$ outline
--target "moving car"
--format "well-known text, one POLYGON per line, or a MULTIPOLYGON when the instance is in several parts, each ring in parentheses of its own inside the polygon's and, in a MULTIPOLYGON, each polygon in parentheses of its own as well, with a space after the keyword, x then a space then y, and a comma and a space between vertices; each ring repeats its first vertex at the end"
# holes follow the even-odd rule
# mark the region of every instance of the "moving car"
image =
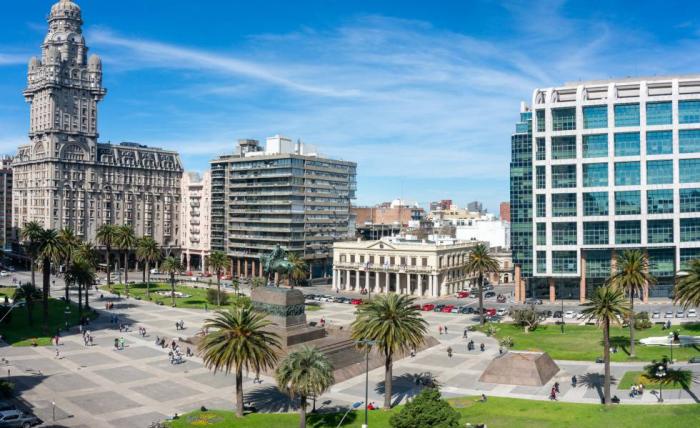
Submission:
POLYGON ((461 290, 457 292, 456 295, 457 298, 465 298, 469 297, 470 294, 469 291, 465 290, 461 290))
POLYGON ((562 318, 564 312, 556 310, 558 311, 554 311, 553 315, 551 316, 554 318, 562 318))
POLYGON ((689 311, 688 309, 687 316, 689 318, 694 318, 698 315, 696 315, 696 310, 694 309, 690 309, 689 311))
POLYGON ((450 312, 453 313, 459 313, 459 308, 461 308, 457 306, 453 306, 450 312))
POLYGON ((441 312, 446 313, 451 313, 451 312, 454 307, 454 305, 445 305, 441 310, 441 312))
POLYGON ((5 428, 28 428, 41 423, 41 422, 37 417, 33 415, 27 414, 19 410, 8 410, 6 411, 0 412, 0 427, 5 428))
POLYGON ((432 304, 428 303, 429 304, 424 304, 421 309, 421 310, 426 311, 430 311, 434 310, 435 306, 436 305, 432 304))
POLYGON ((155 268, 153 268, 150 270, 150 274, 160 274, 159 270, 155 268))
POLYGON ((652 316, 653 319, 658 319, 662 316, 660 316, 660 312, 658 311, 653 311, 652 316))

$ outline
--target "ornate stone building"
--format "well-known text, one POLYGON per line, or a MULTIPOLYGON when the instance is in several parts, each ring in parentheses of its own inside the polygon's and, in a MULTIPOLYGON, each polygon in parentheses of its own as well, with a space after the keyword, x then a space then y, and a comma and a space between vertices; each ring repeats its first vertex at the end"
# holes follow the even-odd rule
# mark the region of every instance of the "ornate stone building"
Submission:
POLYGON ((88 56, 82 29, 81 9, 70 0, 61 0, 52 7, 48 18, 49 30, 42 46, 41 58, 32 58, 29 63, 28 82, 24 95, 30 106, 29 144, 19 147, 13 166, 14 178, 13 201, 13 225, 17 228, 30 221, 36 221, 49 228, 69 227, 85 240, 94 240, 97 228, 104 223, 131 224, 139 236, 151 235, 163 246, 179 247, 180 185, 182 169, 178 153, 132 143, 110 144, 98 143, 97 106, 107 92, 102 86, 102 63, 97 55, 88 56))

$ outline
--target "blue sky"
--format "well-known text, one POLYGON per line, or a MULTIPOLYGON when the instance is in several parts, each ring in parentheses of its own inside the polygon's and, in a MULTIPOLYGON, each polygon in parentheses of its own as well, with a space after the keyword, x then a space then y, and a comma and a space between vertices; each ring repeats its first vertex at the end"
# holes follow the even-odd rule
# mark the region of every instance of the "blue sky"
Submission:
MULTIPOLYGON (((289 1, 80 0, 89 48, 103 57, 107 95, 100 108, 99 126, 102 141, 132 141, 179 150, 187 169, 204 170, 215 155, 232 151, 237 138, 261 138, 279 133, 317 145, 324 154, 358 162, 358 204, 368 204, 400 197, 426 205, 431 200, 451 198, 461 205, 471 200, 482 200, 491 211, 508 198, 508 166, 510 159, 510 139, 521 100, 530 101, 533 89, 580 79, 700 72, 700 2, 571 1, 355 1, 341 0, 289 1)), ((0 153, 13 153, 17 145, 26 141, 28 107, 22 98, 28 58, 38 53, 46 28, 45 19, 53 0, 4 1, 0 37, 0 153)))

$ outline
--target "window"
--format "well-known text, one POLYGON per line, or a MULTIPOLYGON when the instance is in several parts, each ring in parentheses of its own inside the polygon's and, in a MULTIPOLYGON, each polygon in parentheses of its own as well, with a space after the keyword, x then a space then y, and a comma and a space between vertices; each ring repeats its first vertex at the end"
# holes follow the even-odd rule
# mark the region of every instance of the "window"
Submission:
POLYGON ((672 124, 672 102, 654 102, 652 103, 647 103, 646 105, 647 125, 668 125, 672 124))
POLYGON ((584 158, 602 157, 608 157, 608 134, 596 134, 594 135, 584 135, 582 142, 583 147, 582 148, 584 158))
POLYGON ((609 237, 608 222, 583 222, 584 245, 607 245, 609 242, 609 237))
POLYGON ((620 191, 615 193, 615 215, 637 215, 641 213, 640 191, 620 191))
POLYGON ((536 141, 536 160, 545 160, 546 154, 546 145, 545 138, 537 138, 536 141))
POLYGON ((552 273, 577 273, 577 251, 552 251, 552 273))
POLYGON ((678 135, 679 139, 679 153, 695 153, 700 152, 700 129, 693 129, 691 130, 680 130, 678 135))
POLYGON ((640 117, 639 104, 619 104, 614 106, 615 120, 615 127, 639 126, 640 122, 640 117))
POLYGON ((576 130, 576 109, 572 107, 573 108, 566 108, 552 109, 553 131, 576 130))
POLYGON ((676 275, 675 262, 675 249, 648 249, 649 261, 649 272, 656 277, 672 277, 676 275))
POLYGON ((551 152, 552 159, 571 159, 576 158, 576 136, 567 136, 565 137, 553 137, 551 141, 552 141, 552 145, 551 152))
POLYGON ((640 135, 637 131, 632 133, 616 133, 614 137, 615 152, 615 156, 636 156, 640 154, 640 135))
POLYGON ((576 193, 566 193, 564 194, 552 194, 552 216, 555 217, 576 216, 577 212, 576 193))
POLYGON ((536 169, 536 188, 539 189, 544 189, 546 186, 546 173, 545 166, 537 166, 536 169))
POLYGON ((608 163, 594 163, 592 164, 583 164, 583 186, 587 187, 608 186, 608 163))
POLYGON ((567 222, 565 223, 552 223, 552 245, 577 245, 577 224, 574 222, 567 222))
POLYGON ((552 167, 551 188, 567 188, 576 187, 576 165, 553 165, 552 167))
POLYGON ((673 190, 669 189, 664 189, 662 190, 653 190, 647 191, 647 210, 648 214, 658 214, 673 213, 673 190))
POLYGON ((541 274, 546 273, 546 251, 537 251, 536 255, 537 261, 537 273, 541 274))
POLYGON ((696 183, 700 182, 700 159, 679 159, 679 167, 680 183, 696 183))
POLYGON ((546 196, 544 195, 536 195, 536 213, 537 217, 546 217, 546 196))
POLYGON ((672 131, 652 131, 646 133, 647 143, 646 141, 647 153, 649 155, 666 154, 670 154, 673 152, 672 131))
POLYGON ((641 230, 640 221, 615 221, 615 238, 616 244, 637 244, 641 243, 641 230))
POLYGON ((679 124, 700 123, 700 101, 690 100, 687 100, 678 102, 679 118, 679 124))
POLYGON ((593 106, 583 107, 583 115, 584 129, 603 128, 607 128, 608 124, 607 115, 607 106, 603 105, 604 106, 593 106))
POLYGON ((681 270, 685 270, 689 268, 689 263, 691 260, 700 259, 700 248, 680 248, 680 258, 681 270))
POLYGON ((673 184, 673 160, 658 160, 656 161, 647 161, 647 184, 673 184))
POLYGON ((610 276, 611 270, 611 252, 607 250, 588 250, 586 253, 586 276, 593 278, 606 278, 610 276))
POLYGON ((680 189, 679 193, 680 199, 680 212, 684 213, 691 212, 700 212, 700 189, 696 188, 689 189, 680 189))
POLYGON ((647 239, 648 243, 673 243, 674 240, 673 235, 673 220, 648 220, 647 225, 647 239))
POLYGON ((537 237, 537 245, 546 245, 546 224, 544 223, 537 223, 536 229, 537 237))
POLYGON ((608 215, 609 210, 608 207, 608 192, 591 192, 589 193, 583 193, 584 216, 603 216, 608 215))
POLYGON ((537 132, 544 132, 546 128, 545 115, 545 111, 543 110, 537 110, 536 112, 537 132))
POLYGON ((681 218, 680 221, 680 238, 681 242, 693 242, 700 241, 700 218, 681 218))
POLYGON ((624 185, 640 185, 640 166, 638 162, 619 162, 615 164, 615 185, 621 186, 624 185))

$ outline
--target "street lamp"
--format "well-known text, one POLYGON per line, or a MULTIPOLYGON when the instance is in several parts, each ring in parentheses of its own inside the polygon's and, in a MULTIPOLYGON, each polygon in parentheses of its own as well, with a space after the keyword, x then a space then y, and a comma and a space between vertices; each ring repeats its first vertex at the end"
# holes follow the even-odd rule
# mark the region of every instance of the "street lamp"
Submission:
POLYGON ((663 383, 663 379, 666 375, 667 374, 665 369, 663 365, 659 365, 655 374, 656 376, 659 380, 659 397, 658 402, 664 403, 663 402, 662 387, 663 383))
POLYGON ((362 428, 368 428, 368 383, 369 361, 369 354, 373 345, 376 344, 376 341, 367 339, 362 339, 355 342, 358 344, 364 345, 367 347, 366 354, 366 373, 365 386, 365 413, 364 411, 365 420, 362 428))
POLYGON ((350 408, 348 408, 348 409, 341 420, 340 421, 337 427, 339 428, 342 424, 348 413, 352 410, 356 409, 362 405, 363 403, 364 402, 360 401, 352 404, 350 408))

